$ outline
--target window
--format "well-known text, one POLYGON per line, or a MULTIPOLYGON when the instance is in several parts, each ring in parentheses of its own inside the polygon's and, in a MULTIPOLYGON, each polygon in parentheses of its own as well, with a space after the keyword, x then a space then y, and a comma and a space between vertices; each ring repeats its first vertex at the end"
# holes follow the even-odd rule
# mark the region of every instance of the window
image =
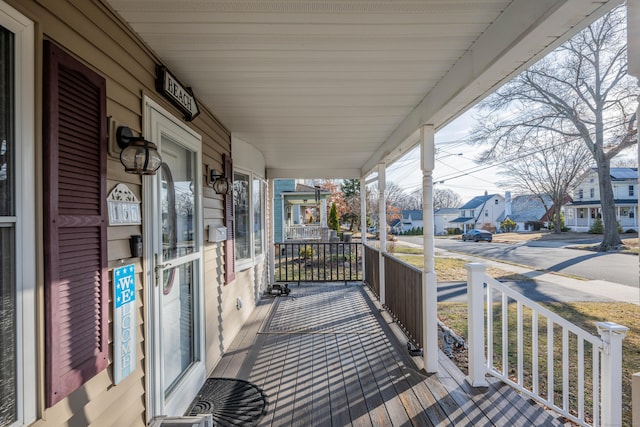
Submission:
POLYGON ((634 212, 634 210, 630 210, 629 213, 629 218, 632 218, 633 219, 635 215, 634 212))
POLYGON ((0 308, 0 354, 2 361, 0 368, 0 426, 19 424, 30 424, 35 418, 36 398, 35 323, 35 263, 35 212, 34 141, 34 107, 33 103, 34 61, 34 26, 32 22, 4 3, 0 2, 0 308))
POLYGON ((487 211, 484 212, 486 218, 487 217, 489 216, 489 212, 487 211))
POLYGON ((249 175, 238 172, 234 172, 233 192, 234 202, 235 226, 235 258, 238 262, 245 260, 250 259, 251 255, 250 250, 250 231, 249 227, 250 221, 249 217, 250 213, 250 196, 249 175))
POLYGON ((0 367, 0 393, 3 397, 0 403, 0 426, 10 425, 17 420, 17 398, 18 392, 16 367, 18 358, 17 337, 17 298, 18 293, 16 275, 17 260, 16 245, 16 227, 19 213, 15 206, 16 188, 16 170, 15 153, 16 149, 14 113, 15 109, 15 101, 12 89, 15 83, 13 74, 14 58, 14 33, 0 27, 0 54, 2 58, 0 69, 0 233, 0 245, 2 257, 0 257, 0 313, 0 339, 3 363, 0 367))
POLYGON ((264 221, 266 185, 262 179, 250 172, 236 171, 234 175, 234 196, 236 261, 240 268, 247 268, 253 265, 255 258, 264 255, 264 248, 265 230, 264 221))
POLYGON ((264 227, 263 222, 264 202, 265 194, 263 182, 259 178, 255 177, 253 179, 252 193, 253 207, 253 231, 254 241, 253 245, 254 249, 254 256, 259 256, 263 254, 264 238, 264 227))
POLYGON ((620 216, 624 217, 628 217, 629 215, 629 208, 628 208, 622 207, 624 208, 620 208, 620 216))
POLYGON ((584 198, 583 189, 579 189, 578 192, 578 197, 579 199, 583 199, 584 198))
POLYGON ((494 204, 497 205, 498 205, 499 201, 498 199, 495 199, 494 204))
POLYGON ((595 190, 594 188, 590 188, 590 198, 593 198, 591 199, 595 198, 595 190))
POLYGON ((630 196, 634 196, 635 194, 634 190, 634 186, 633 185, 629 185, 628 188, 628 195, 630 196))

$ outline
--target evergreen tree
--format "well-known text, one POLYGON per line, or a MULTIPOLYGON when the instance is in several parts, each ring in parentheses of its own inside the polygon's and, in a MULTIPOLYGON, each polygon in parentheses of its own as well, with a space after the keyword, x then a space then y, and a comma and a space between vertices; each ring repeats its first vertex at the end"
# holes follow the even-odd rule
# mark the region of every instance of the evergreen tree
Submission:
POLYGON ((340 234, 340 226, 338 217, 337 208, 335 203, 332 203, 329 215, 328 224, 330 229, 336 230, 337 235, 339 236, 340 234))

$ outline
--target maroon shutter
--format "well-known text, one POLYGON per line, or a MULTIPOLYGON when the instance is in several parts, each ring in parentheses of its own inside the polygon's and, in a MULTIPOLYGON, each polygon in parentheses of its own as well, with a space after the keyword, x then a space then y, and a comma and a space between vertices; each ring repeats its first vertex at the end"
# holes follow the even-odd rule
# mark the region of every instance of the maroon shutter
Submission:
MULTIPOLYGON (((234 228, 235 224, 234 215, 234 202, 233 191, 229 192, 231 193, 224 196, 225 220, 225 225, 227 229, 227 239, 225 242, 225 284, 231 283, 235 278, 235 251, 234 228)), ((223 153, 224 172, 224 176, 228 178, 233 184, 233 168, 232 159, 223 153)))
POLYGON ((44 157, 45 307, 45 357, 47 406, 52 406, 108 366, 108 298, 106 212, 106 83, 104 79, 50 42, 45 42, 44 69, 43 148, 44 157))

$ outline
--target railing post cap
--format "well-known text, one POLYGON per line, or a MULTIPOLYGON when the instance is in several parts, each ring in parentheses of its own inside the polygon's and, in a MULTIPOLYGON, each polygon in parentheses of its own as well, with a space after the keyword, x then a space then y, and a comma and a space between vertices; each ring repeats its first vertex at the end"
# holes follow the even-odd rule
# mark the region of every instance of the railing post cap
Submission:
POLYGON ((481 263, 474 262, 470 263, 464 264, 468 271, 469 270, 473 272, 482 271, 486 270, 486 268, 485 264, 481 263))
POLYGON ((620 335, 624 338, 629 330, 629 328, 618 324, 614 322, 595 322, 598 331, 601 335, 604 333, 609 333, 613 334, 620 335))

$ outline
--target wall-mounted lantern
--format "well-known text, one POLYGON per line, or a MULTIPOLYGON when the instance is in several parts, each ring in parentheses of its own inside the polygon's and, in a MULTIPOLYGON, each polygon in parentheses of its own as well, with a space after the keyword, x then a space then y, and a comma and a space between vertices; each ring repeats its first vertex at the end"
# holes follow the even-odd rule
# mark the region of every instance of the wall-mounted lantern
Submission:
POLYGON ((218 194, 227 195, 225 194, 230 194, 231 188, 231 184, 228 178, 224 177, 223 173, 218 173, 216 170, 212 169, 207 165, 207 175, 208 183, 214 190, 218 194))
POLYGON ((146 140, 142 137, 134 137, 129 127, 123 126, 118 126, 116 133, 116 140, 119 146, 122 150, 120 154, 120 160, 124 167, 126 172, 141 175, 154 175, 163 162, 155 144, 146 140))

